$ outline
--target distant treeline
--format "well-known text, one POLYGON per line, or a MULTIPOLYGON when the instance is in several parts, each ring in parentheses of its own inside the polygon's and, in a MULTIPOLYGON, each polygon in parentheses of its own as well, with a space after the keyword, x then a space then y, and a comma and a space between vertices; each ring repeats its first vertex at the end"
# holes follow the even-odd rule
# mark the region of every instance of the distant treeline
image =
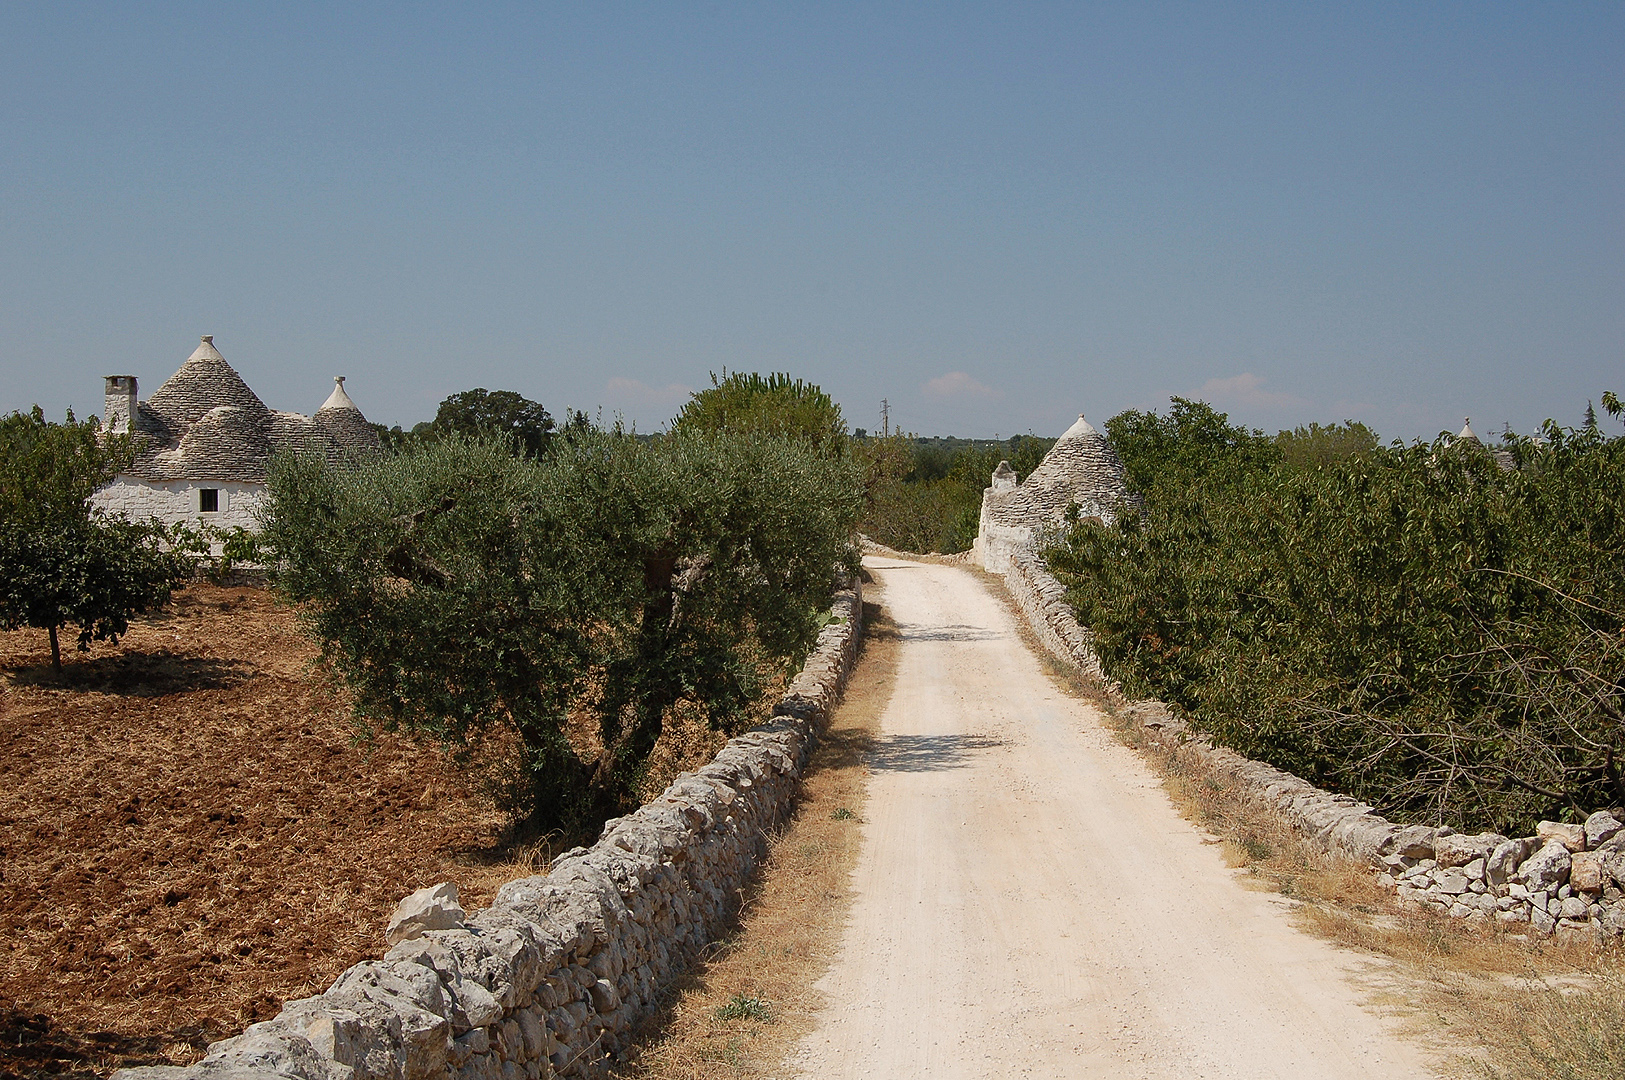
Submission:
MULTIPOLYGON (((982 440, 951 437, 922 437, 900 434, 889 438, 857 437, 854 445, 873 462, 869 509, 860 527, 873 539, 899 550, 950 553, 968 550, 977 535, 982 495, 1000 461, 1007 460, 1022 480, 1039 464, 1057 440, 1029 435, 1013 436, 1005 440, 982 440)), ((1378 436, 1362 423, 1310 424, 1263 439, 1283 461, 1304 464, 1327 463, 1369 450, 1378 444, 1378 436)), ((1141 440, 1158 438, 1154 430, 1143 425, 1131 432, 1124 418, 1140 415, 1130 411, 1114 422, 1120 435, 1141 440)), ((1135 462, 1158 460, 1157 453, 1130 453, 1135 462)))

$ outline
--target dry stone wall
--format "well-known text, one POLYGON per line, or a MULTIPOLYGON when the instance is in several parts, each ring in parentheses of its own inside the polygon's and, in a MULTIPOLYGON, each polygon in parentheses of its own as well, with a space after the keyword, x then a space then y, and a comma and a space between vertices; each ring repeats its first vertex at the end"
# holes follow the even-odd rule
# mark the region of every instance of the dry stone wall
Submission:
MULTIPOLYGON (((1391 823, 1359 800, 1325 791, 1296 776, 1192 736, 1187 743, 1214 773, 1227 778, 1253 801, 1276 812, 1320 847, 1370 864, 1380 884, 1395 890, 1401 901, 1477 924, 1493 922, 1569 939, 1602 941, 1625 936, 1625 810, 1598 811, 1581 824, 1540 823, 1535 837, 1509 838, 1495 834, 1461 835, 1451 829, 1391 823)), ((1184 725, 1160 701, 1130 702, 1104 673, 1088 636, 1065 601, 1064 589, 1035 553, 1020 551, 1011 559, 1005 580, 1014 601, 1044 645, 1061 660, 1077 668, 1139 723, 1166 731, 1181 731, 1184 725)))
POLYGON ((560 855, 546 875, 509 882, 489 907, 465 919, 452 890, 424 890, 405 902, 390 930, 395 943, 381 959, 352 966, 322 995, 288 1003, 278 1016, 218 1044, 196 1066, 122 1069, 114 1080, 270 1080, 539 1080, 551 1076, 592 1076, 607 1055, 626 1047, 635 1023, 654 1008, 659 993, 723 927, 766 850, 768 832, 787 815, 819 726, 843 687, 858 648, 862 613, 860 585, 838 593, 831 621, 769 723, 731 740, 709 765, 681 776, 659 797, 630 815, 607 823, 596 845, 560 855))

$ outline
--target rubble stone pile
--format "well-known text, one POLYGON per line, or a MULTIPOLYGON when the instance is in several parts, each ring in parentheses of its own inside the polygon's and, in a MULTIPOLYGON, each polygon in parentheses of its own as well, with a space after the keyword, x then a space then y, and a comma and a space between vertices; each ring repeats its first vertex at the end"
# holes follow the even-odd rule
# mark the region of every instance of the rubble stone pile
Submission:
POLYGON ((595 846, 561 854, 545 875, 509 882, 488 908, 466 917, 450 884, 424 889, 403 901, 389 927, 390 948, 383 958, 350 967, 324 994, 288 1003, 278 1016, 214 1045, 196 1066, 126 1069, 114 1074, 116 1080, 214 1080, 280 1077, 295 1080, 527 1080, 595 1074, 607 1055, 626 1046, 635 1023, 653 1010, 659 993, 725 925, 765 852, 768 831, 786 816, 821 722, 837 699, 856 655, 861 629, 861 592, 857 582, 837 596, 831 621, 770 722, 732 740, 704 768, 679 776, 663 794, 627 817, 609 821, 595 846))

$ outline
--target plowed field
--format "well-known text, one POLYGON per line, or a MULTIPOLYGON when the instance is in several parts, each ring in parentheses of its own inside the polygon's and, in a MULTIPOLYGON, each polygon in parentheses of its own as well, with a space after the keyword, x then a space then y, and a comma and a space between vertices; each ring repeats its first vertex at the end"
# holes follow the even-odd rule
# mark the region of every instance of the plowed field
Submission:
POLYGON ((293 615, 262 590, 196 585, 180 592, 169 611, 141 622, 119 644, 69 656, 64 680, 53 677, 44 632, 0 633, 0 1074, 101 1073, 121 1063, 192 1061, 204 1043, 274 1014, 284 999, 320 992, 345 966, 382 951, 384 922, 401 895, 447 878, 463 886, 465 906, 481 905, 513 868, 491 865, 507 857, 498 844, 504 822, 487 801, 468 791, 440 750, 393 737, 358 745, 335 698, 308 668, 314 648, 298 634, 293 615))

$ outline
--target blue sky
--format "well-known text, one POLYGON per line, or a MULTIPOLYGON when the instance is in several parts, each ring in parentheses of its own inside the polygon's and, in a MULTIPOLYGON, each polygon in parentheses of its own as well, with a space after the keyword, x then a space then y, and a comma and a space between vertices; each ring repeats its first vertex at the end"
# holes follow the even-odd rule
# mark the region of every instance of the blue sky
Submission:
POLYGON ((559 413, 568 405, 658 428, 712 370, 785 370, 825 386, 855 426, 876 427, 882 397, 900 426, 924 434, 1058 434, 1080 410, 1094 419, 1197 395, 1264 429, 1356 417, 1388 437, 1430 436, 1470 415, 1480 432, 1578 420, 1586 402, 1625 380, 1625 5, 787 5, 143 5, 11 4, 0 9, 0 407, 100 412, 102 374, 137 374, 146 397, 207 334, 272 408, 313 411, 338 373, 371 420, 407 424, 430 417, 442 396, 473 386, 516 389, 559 413))

